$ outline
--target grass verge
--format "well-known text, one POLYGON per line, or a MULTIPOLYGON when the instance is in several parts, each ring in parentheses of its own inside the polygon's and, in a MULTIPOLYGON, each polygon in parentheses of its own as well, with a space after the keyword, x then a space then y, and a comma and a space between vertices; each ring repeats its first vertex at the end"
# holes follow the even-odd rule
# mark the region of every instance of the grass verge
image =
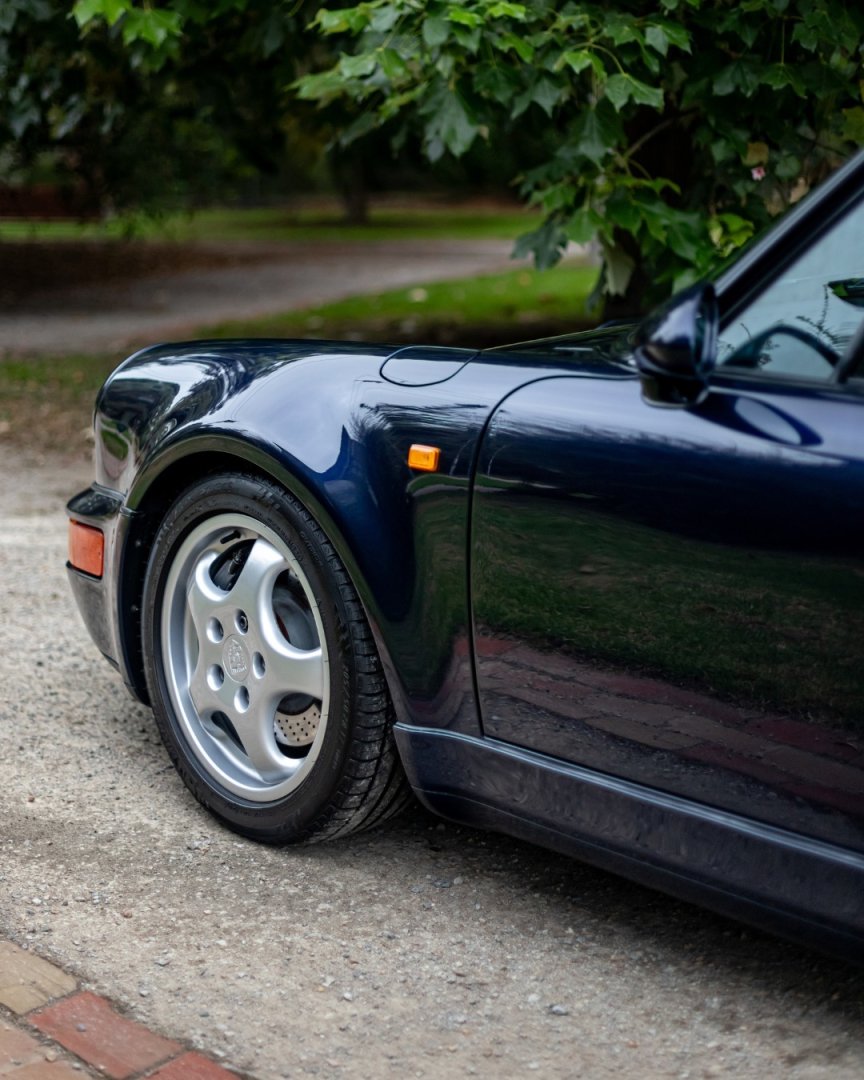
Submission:
POLYGON ((123 217, 101 222, 88 222, 17 219, 0 219, 0 240, 66 241, 122 239, 132 237, 156 241, 212 243, 251 242, 273 244, 284 242, 371 242, 384 240, 449 239, 513 239, 539 225, 539 217, 518 209, 489 206, 440 207, 416 205, 372 207, 368 222, 360 225, 347 225, 337 204, 326 204, 308 209, 267 208, 202 210, 194 214, 172 215, 159 218, 123 217))
POLYGON ((598 274, 595 267, 563 266, 547 272, 523 269, 492 275, 407 287, 376 294, 358 296, 309 309, 251 320, 233 320, 202 330, 208 336, 324 337, 333 339, 452 343, 470 346, 524 339, 534 333, 563 333, 581 328, 591 321, 585 306, 598 274))

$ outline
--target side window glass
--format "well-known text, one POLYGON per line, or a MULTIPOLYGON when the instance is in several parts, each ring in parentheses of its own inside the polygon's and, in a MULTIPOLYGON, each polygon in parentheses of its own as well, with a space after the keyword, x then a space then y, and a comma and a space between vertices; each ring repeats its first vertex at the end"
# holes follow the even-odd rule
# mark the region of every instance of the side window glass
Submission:
POLYGON ((829 381, 864 317, 864 202, 854 207, 749 305, 722 326, 718 342, 718 364, 724 367, 750 369, 768 376, 829 381))

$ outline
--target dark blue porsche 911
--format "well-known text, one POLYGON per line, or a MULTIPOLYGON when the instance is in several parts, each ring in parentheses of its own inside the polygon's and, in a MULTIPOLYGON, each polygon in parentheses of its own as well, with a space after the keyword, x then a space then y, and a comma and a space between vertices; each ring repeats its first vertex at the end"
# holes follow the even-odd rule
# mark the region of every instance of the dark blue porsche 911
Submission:
POLYGON ((715 281, 679 295, 645 322, 487 351, 299 341, 217 341, 158 346, 133 355, 110 376, 97 401, 95 483, 70 501, 70 579, 90 633, 138 699, 152 706, 169 753, 194 796, 228 826, 258 840, 287 844, 339 836, 384 820, 414 792, 425 805, 452 819, 525 837, 758 924, 858 958, 864 954, 864 158, 859 156, 715 281))

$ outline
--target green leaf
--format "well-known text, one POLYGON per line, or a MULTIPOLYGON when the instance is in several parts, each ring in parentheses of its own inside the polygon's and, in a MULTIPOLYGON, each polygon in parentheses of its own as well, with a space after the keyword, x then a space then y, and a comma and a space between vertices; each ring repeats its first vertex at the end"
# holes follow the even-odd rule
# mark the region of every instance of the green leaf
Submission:
POLYGON ((720 255, 724 257, 745 243, 754 233, 754 223, 733 213, 723 213, 714 216, 709 220, 708 227, 711 241, 718 250, 720 255))
POLYGON ((532 254, 537 269, 547 269, 559 262, 568 242, 567 234, 557 221, 550 220, 543 223, 539 228, 518 237, 511 257, 519 259, 532 254))
POLYGON ((276 11, 271 13, 262 24, 257 36, 262 54, 265 59, 271 57, 284 45, 286 36, 284 24, 276 11))
POLYGON ((453 31, 455 37, 460 46, 468 52, 473 54, 477 52, 481 43, 482 34, 480 27, 469 27, 462 25, 455 25, 453 31))
POLYGON ((20 138, 30 127, 38 124, 41 118, 39 109, 31 99, 14 105, 8 110, 6 119, 13 134, 16 138, 20 138))
POLYGON ((665 20, 660 24, 656 24, 661 26, 670 43, 685 52, 691 53, 691 36, 688 30, 683 26, 678 23, 665 20))
POLYGON ((422 34, 425 44, 430 48, 436 48, 443 44, 448 39, 450 32, 450 23, 445 19, 439 16, 431 16, 424 19, 422 34))
POLYGON ((688 262, 695 263, 700 255, 702 243, 701 228, 685 218, 682 214, 671 215, 666 233, 666 241, 671 250, 688 262))
POLYGON ((136 8, 127 11, 122 27, 124 43, 129 44, 142 40, 155 48, 162 46, 171 38, 179 36, 182 25, 181 15, 175 11, 136 8))
POLYGON ((601 241, 603 257, 603 266, 606 291, 613 296, 625 294, 635 267, 634 260, 617 246, 610 245, 607 241, 601 241))
POLYGON ((655 24, 648 27, 645 34, 645 38, 646 44, 665 57, 667 54, 670 42, 669 37, 663 27, 655 24))
POLYGON ((312 25, 320 27, 323 34, 327 35, 339 33, 347 33, 358 34, 369 24, 370 16, 367 5, 360 5, 353 8, 346 8, 332 11, 325 9, 319 10, 314 19, 312 25))
POLYGON ((714 79, 713 84, 714 93, 721 97, 738 91, 748 97, 752 96, 760 84, 760 75, 757 63, 741 59, 734 61, 722 69, 714 79))
POLYGON ((642 219, 642 215, 639 205, 629 192, 619 188, 607 200, 605 208, 605 216, 614 224, 633 234, 638 231, 642 219))
POLYGON ((632 17, 621 13, 608 13, 603 23, 603 32, 616 45, 643 40, 641 32, 637 27, 632 17))
POLYGON ((469 149, 480 130, 470 117, 460 95, 447 88, 440 91, 427 101, 424 110, 430 117, 426 122, 424 136, 427 155, 432 162, 439 159, 446 150, 458 158, 469 149))
POLYGON ((344 77, 348 79, 364 78, 370 75, 375 71, 378 62, 374 54, 365 53, 355 56, 343 55, 339 61, 339 70, 344 77))
POLYGON ((570 140, 576 152, 599 166, 618 140, 621 134, 620 128, 613 112, 600 102, 596 108, 584 110, 574 125, 570 140))
POLYGON ((803 22, 796 22, 792 35, 792 41, 800 44, 806 51, 815 52, 818 47, 819 41, 819 36, 816 30, 812 27, 803 22))
POLYGON ((488 18, 510 18, 522 21, 527 17, 527 10, 525 5, 509 2, 506 0, 499 0, 499 2, 492 4, 487 13, 488 18))
POLYGON ((474 87, 477 93, 483 97, 491 99, 503 105, 509 105, 520 90, 520 85, 517 73, 511 65, 503 65, 499 63, 489 63, 478 66, 474 81, 474 87))
POLYGON ((774 89, 783 89, 789 85, 799 97, 806 98, 807 94, 804 83, 798 71, 790 65, 784 64, 776 64, 768 67, 761 73, 761 81, 774 89))
POLYGON ((113 26, 128 9, 128 4, 121 0, 103 0, 103 11, 105 19, 109 26, 113 26))
POLYGON ((570 211, 577 194, 577 189, 571 181, 567 179, 540 190, 533 191, 531 197, 531 204, 542 207, 546 217, 561 211, 570 211))
POLYGON ((782 180, 788 181, 797 179, 802 173, 802 162, 795 154, 784 154, 778 159, 774 168, 774 172, 777 177, 782 180))
POLYGON ((399 80, 407 71, 407 65, 405 61, 394 48, 383 48, 378 50, 377 55, 378 62, 382 70, 388 79, 392 82, 399 80))
POLYGON ((663 108, 664 99, 662 89, 656 87, 652 87, 645 83, 635 78, 630 79, 632 86, 631 93, 633 98, 637 103, 646 105, 659 110, 663 108))
POLYGON ((566 223, 566 233, 569 240, 576 244, 583 245, 590 243, 600 231, 603 225, 603 219, 595 210, 587 206, 583 206, 572 214, 566 223))
POLYGON ((345 90, 345 79, 337 67, 328 71, 307 75, 297 80, 293 85, 302 100, 314 100, 325 103, 342 95, 345 90))
POLYGON ((609 78, 605 86, 605 94, 607 98, 618 112, 626 104, 630 97, 631 91, 631 80, 626 74, 615 74, 609 78))
POLYGON ((447 10, 446 19, 452 23, 463 25, 470 28, 482 27, 483 21, 482 17, 478 13, 467 10, 461 7, 452 6, 447 10))
POLYGON ((636 103, 648 105, 657 109, 663 109, 663 93, 661 89, 649 86, 628 74, 623 73, 611 76, 605 85, 605 95, 618 112, 632 98, 636 103))
POLYGON ((546 78, 540 78, 530 90, 531 101, 539 106, 550 117, 554 109, 561 99, 562 92, 560 86, 546 78))
POLYGON ((507 33, 493 43, 501 51, 515 51, 521 60, 525 63, 531 63, 534 57, 535 50, 533 46, 528 42, 512 33, 507 33))
POLYGON ((399 10, 395 4, 388 4, 375 11, 369 22, 369 27, 372 32, 380 34, 386 34, 392 29, 399 19, 399 10))
POLYGON ((595 52, 587 50, 575 50, 562 53, 555 65, 556 71, 566 66, 571 68, 575 74, 579 74, 588 67, 592 67, 596 74, 601 78, 605 77, 606 70, 601 60, 595 52))
POLYGON ((127 12, 132 5, 126 0, 77 0, 72 9, 72 14, 79 27, 83 27, 94 20, 100 18, 104 19, 109 25, 113 26, 123 14, 127 12))

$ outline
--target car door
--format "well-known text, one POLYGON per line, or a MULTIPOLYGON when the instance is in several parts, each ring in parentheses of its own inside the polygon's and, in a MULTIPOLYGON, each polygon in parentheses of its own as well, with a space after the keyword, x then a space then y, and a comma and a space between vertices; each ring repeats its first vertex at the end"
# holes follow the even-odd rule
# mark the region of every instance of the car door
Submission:
POLYGON ((846 369, 862 325, 855 284, 864 277, 864 213, 858 205, 775 280, 728 316, 721 329, 717 367, 705 398, 686 409, 658 408, 642 400, 639 381, 557 374, 525 385, 502 402, 490 420, 479 454, 473 501, 471 582, 478 686, 484 734, 704 804, 855 849, 864 850, 864 421, 863 381, 846 369))

